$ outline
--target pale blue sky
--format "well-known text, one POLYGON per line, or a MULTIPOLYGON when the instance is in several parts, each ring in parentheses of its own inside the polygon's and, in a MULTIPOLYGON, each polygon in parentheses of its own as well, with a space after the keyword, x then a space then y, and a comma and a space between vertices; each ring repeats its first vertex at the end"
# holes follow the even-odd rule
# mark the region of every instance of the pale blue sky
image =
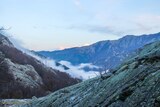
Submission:
POLYGON ((90 44, 101 40, 116 39, 121 37, 127 34, 144 34, 160 32, 160 0, 1 0, 0 7, 0 26, 4 26, 5 28, 12 27, 8 32, 23 42, 23 46, 30 49, 39 50, 48 50, 61 49, 67 47, 81 46, 86 44, 90 44))

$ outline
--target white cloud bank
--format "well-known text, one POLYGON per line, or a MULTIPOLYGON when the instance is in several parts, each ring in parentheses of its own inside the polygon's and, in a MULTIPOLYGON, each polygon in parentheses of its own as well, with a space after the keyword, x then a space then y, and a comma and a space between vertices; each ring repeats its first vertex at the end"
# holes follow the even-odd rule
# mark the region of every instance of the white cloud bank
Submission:
POLYGON ((75 77, 80 78, 85 80, 91 78, 98 76, 96 74, 97 71, 87 71, 87 72, 84 70, 83 69, 84 67, 88 67, 92 69, 93 68, 100 68, 96 66, 89 63, 83 63, 79 65, 75 66, 70 63, 71 62, 65 61, 60 61, 61 64, 65 65, 71 69, 64 71, 68 73, 73 77, 75 77))
POLYGON ((38 56, 32 53, 28 52, 26 53, 37 59, 47 66, 52 68, 55 69, 59 70, 59 71, 68 73, 70 75, 75 78, 79 78, 83 80, 89 79, 97 76, 98 74, 98 72, 96 71, 87 71, 87 72, 82 68, 87 67, 91 69, 96 68, 100 68, 96 66, 89 63, 85 63, 78 65, 75 66, 70 63, 71 62, 65 61, 61 61, 58 63, 62 64, 62 66, 56 66, 56 61, 51 59, 46 58, 45 60, 45 58, 41 58, 38 56), (66 70, 63 68, 63 64, 65 66, 69 68, 70 69, 66 70))

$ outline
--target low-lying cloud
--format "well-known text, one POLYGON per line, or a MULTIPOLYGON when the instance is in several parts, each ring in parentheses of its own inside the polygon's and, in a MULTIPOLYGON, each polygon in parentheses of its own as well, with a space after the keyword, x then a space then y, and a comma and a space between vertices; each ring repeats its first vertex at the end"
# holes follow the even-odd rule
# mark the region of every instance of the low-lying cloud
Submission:
POLYGON ((60 61, 61 64, 65 65, 71 69, 64 71, 68 73, 73 77, 75 77, 80 78, 86 80, 84 79, 88 79, 91 78, 96 77, 98 72, 96 71, 87 71, 87 72, 82 68, 87 67, 88 67, 92 69, 95 68, 100 68, 96 66, 89 63, 83 63, 75 66, 70 63, 71 62, 65 61, 60 61))
POLYGON ((100 67, 90 64, 92 63, 83 63, 75 66, 70 63, 71 62, 65 61, 63 61, 57 62, 61 64, 62 65, 58 66, 56 65, 56 61, 52 59, 46 58, 42 58, 31 52, 27 51, 25 51, 25 53, 35 58, 40 61, 47 66, 60 71, 62 72, 66 72, 67 73, 73 77, 75 78, 79 78, 83 80, 85 80, 91 78, 96 77, 98 73, 98 71, 91 71, 93 70, 89 71, 85 71, 84 68, 87 67, 91 69, 97 69, 100 67), (65 66, 69 68, 70 69, 65 70, 63 66, 65 66))
POLYGON ((83 69, 86 67, 90 68, 91 69, 96 69, 100 68, 96 66, 91 64, 92 63, 83 63, 75 66, 70 63, 71 62, 66 61, 62 61, 58 62, 59 63, 62 65, 58 66, 56 64, 57 62, 54 60, 48 58, 44 58, 39 56, 31 51, 30 51, 26 49, 21 46, 21 42, 17 39, 12 36, 8 36, 8 34, 5 34, 17 49, 21 50, 22 52, 35 58, 41 62, 45 65, 54 69, 56 69, 62 72, 66 72, 67 73, 73 77, 75 78, 79 78, 83 80, 85 80, 91 78, 96 77, 98 73, 97 71, 87 71, 87 72, 83 69), (65 70, 63 66, 65 66, 69 68, 70 69, 65 70))
POLYGON ((40 61, 47 66, 52 68, 55 69, 59 70, 59 71, 68 73, 70 75, 75 78, 79 78, 83 80, 85 80, 91 78, 96 77, 98 73, 98 71, 86 71, 82 68, 87 67, 91 69, 98 68, 96 69, 100 68, 96 66, 89 63, 83 63, 79 65, 77 65, 75 66, 70 63, 71 62, 65 61, 63 61, 57 62, 61 64, 60 66, 56 66, 56 61, 51 59, 45 58, 41 58, 38 56, 32 53, 28 52, 26 53, 28 54, 40 61), (65 66, 69 68, 70 69, 65 70, 63 66, 65 66))

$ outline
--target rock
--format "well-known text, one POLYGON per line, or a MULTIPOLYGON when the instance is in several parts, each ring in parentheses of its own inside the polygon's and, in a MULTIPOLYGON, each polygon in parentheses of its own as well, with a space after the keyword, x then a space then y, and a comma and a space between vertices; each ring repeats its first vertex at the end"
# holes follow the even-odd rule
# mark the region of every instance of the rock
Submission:
POLYGON ((155 107, 159 107, 160 105, 160 71, 158 67, 156 66, 159 66, 160 59, 157 59, 157 55, 153 54, 159 52, 160 52, 160 42, 156 42, 146 46, 129 60, 114 70, 116 72, 115 74, 102 81, 99 77, 87 80, 81 83, 65 88, 66 92, 64 94, 64 89, 60 90, 57 91, 45 97, 37 99, 36 101, 30 101, 28 102, 32 105, 23 105, 23 107, 49 107, 47 106, 54 107, 88 107, 97 107, 95 106, 104 107, 155 107), (140 64, 136 63, 143 58, 143 62, 140 64), (155 59, 156 57, 156 60, 152 60, 155 59), (134 58, 137 57, 136 59, 134 58))

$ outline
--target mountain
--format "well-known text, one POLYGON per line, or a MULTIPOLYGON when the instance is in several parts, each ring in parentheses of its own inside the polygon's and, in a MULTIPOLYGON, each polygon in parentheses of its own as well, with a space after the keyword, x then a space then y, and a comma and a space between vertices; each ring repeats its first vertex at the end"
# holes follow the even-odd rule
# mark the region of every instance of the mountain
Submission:
POLYGON ((63 60, 68 61, 75 65, 77 64, 84 63, 91 63, 95 65, 103 67, 105 66, 105 68, 109 69, 113 68, 117 66, 127 57, 133 52, 137 49, 140 48, 149 43, 154 42, 158 40, 160 40, 160 33, 155 33, 157 34, 144 35, 138 36, 128 35, 124 37, 117 40, 111 40, 101 41, 96 43, 89 46, 77 47, 63 50, 53 51, 51 52, 47 51, 43 51, 37 52, 40 54, 46 57, 52 58, 53 59, 59 61, 63 60))
POLYGON ((38 97, 46 95, 61 88, 75 84, 79 82, 81 80, 74 78, 73 79, 70 75, 52 68, 48 67, 33 57, 19 50, 13 45, 9 39, 2 34, 0 32, 0 99, 11 98, 31 98, 32 96, 36 96, 38 97))
MULTIPOLYGON (((25 101, 26 102, 22 104, 18 103, 23 107, 160 107, 160 41, 158 41, 151 44, 147 45, 143 48, 139 50, 136 54, 129 59, 118 67, 100 77, 93 78, 72 86, 59 90, 45 97, 44 97, 37 99, 33 99, 25 101)), ((1 101, 6 103, 8 102, 6 101, 1 101)))

